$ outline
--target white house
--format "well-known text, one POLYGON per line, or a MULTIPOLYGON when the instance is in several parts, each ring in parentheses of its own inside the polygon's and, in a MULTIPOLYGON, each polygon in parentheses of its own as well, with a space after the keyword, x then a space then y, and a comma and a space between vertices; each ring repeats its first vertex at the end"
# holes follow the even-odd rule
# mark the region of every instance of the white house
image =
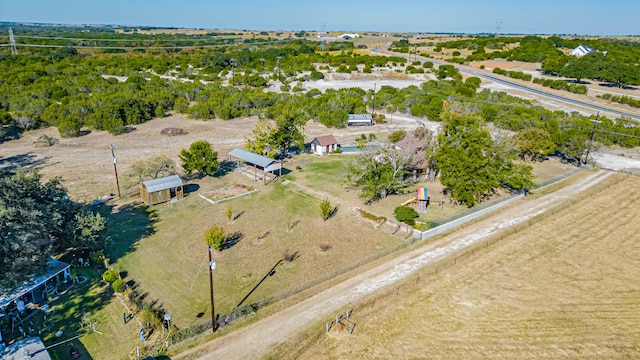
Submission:
POLYGON ((588 46, 582 44, 572 50, 571 53, 574 56, 580 57, 592 52, 596 52, 598 51, 588 46))
POLYGON ((337 141, 333 135, 327 135, 314 138, 311 143, 311 150, 314 154, 319 155, 327 155, 331 152, 337 149, 337 141))
POLYGON ((360 36, 360 35, 356 33, 350 33, 352 34, 346 33, 341 35, 338 37, 344 39, 348 39, 359 38, 360 36))

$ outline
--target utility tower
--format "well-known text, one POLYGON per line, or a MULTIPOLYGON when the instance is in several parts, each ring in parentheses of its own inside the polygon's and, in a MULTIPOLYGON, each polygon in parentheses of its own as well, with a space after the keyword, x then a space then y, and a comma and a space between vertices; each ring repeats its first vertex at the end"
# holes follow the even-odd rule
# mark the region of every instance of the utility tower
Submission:
POLYGON ((325 50, 326 52, 326 34, 327 36, 326 29, 326 23, 323 23, 322 27, 322 31, 318 33, 318 37, 319 37, 321 42, 320 45, 320 50, 324 52, 325 50))
POLYGON ((496 31, 494 37, 497 38, 501 35, 500 34, 502 27, 502 20, 497 20, 496 23, 496 31))
POLYGON ((18 54, 17 51, 16 44, 13 32, 11 26, 9 29, 9 33, 10 41, 11 51, 13 55, 17 55, 18 54))

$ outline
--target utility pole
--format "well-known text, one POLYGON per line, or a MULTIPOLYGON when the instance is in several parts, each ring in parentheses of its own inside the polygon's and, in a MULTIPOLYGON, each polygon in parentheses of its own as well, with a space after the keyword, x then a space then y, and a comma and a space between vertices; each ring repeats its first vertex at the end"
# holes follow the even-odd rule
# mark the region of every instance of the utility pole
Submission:
POLYGON ((278 75, 278 81, 280 81, 280 76, 281 78, 280 71, 280 60, 282 57, 283 56, 279 56, 275 59, 277 59, 278 75))
POLYGON ((374 82, 374 85, 372 99, 372 121, 373 119, 375 122, 374 116, 375 118, 375 103, 376 91, 376 87, 377 83, 374 82))
POLYGON ((590 139, 584 163, 585 165, 588 164, 589 155, 590 153, 597 125, 601 123, 602 122, 598 120, 599 116, 599 111, 596 115, 596 116, 595 120, 590 120, 594 124, 590 134, 590 139))
POLYGON ((118 197, 121 198, 121 194, 120 190, 119 183, 117 168, 117 158, 116 158, 114 153, 115 147, 112 143, 110 146, 112 157, 114 168, 118 193, 118 197))
POLYGON ((215 314, 214 299, 213 276, 213 271, 216 267, 216 262, 212 260, 212 249, 210 244, 208 248, 209 260, 209 269, 210 291, 211 308, 212 326, 212 332, 215 332, 217 327, 215 314))

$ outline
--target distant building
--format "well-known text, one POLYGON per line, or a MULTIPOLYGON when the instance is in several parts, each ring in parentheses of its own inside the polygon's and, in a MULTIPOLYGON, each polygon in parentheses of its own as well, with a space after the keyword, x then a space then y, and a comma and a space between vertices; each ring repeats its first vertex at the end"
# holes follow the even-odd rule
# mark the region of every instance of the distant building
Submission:
POLYGON ((333 135, 327 135, 314 138, 311 143, 311 150, 314 154, 321 155, 327 155, 337 149, 337 141, 333 135))
POLYGON ((580 57, 592 52, 596 52, 598 51, 588 46, 582 44, 572 50, 571 53, 574 56, 580 57))
POLYGON ((356 33, 352 33, 350 34, 347 33, 340 35, 339 38, 346 39, 359 38, 360 36, 360 35, 356 33))
POLYGON ((373 118, 371 114, 349 114, 348 117, 347 127, 354 126, 371 126, 375 124, 373 120, 373 118))

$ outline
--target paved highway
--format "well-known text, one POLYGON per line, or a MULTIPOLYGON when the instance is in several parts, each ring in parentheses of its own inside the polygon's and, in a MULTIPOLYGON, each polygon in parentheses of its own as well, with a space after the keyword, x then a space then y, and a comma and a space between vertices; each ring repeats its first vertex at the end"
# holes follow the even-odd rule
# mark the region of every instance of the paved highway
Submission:
MULTIPOLYGON (((457 64, 445 62, 429 58, 417 57, 417 60, 421 62, 428 61, 432 62, 436 66, 444 64, 452 65, 458 68, 460 72, 488 80, 537 95, 590 109, 600 112, 606 112, 640 121, 640 115, 614 109, 598 105, 583 101, 573 99, 533 88, 514 81, 511 81, 507 78, 496 76, 471 68, 457 64)), ((416 59, 415 55, 413 56, 391 52, 387 50, 389 44, 375 50, 378 52, 383 52, 388 55, 403 57, 409 59, 416 59)))

